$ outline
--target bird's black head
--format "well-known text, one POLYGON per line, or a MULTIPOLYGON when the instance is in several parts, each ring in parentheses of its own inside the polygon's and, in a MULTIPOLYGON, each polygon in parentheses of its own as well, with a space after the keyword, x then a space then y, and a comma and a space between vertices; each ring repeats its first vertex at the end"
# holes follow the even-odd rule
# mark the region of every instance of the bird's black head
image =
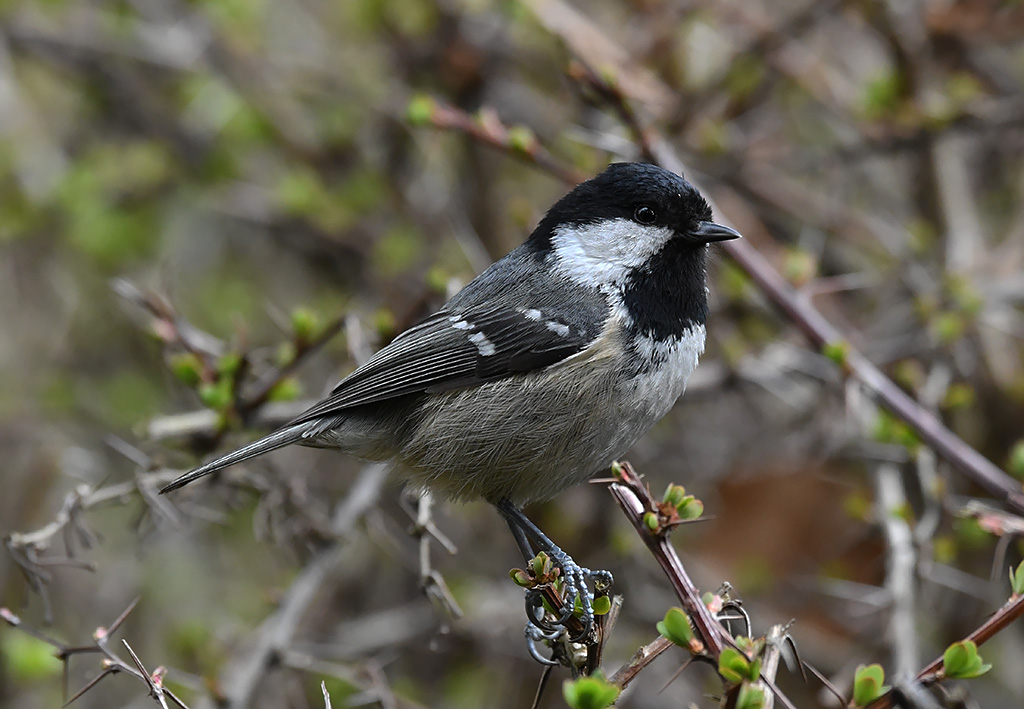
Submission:
POLYGON ((616 163, 594 178, 579 185, 551 208, 528 242, 529 248, 551 260, 553 269, 581 284, 618 294, 638 332, 660 339, 680 334, 690 326, 704 323, 707 308, 705 279, 706 243, 739 237, 735 231, 712 222, 711 208, 698 191, 682 177, 655 165, 639 163, 616 163))
POLYGON ((655 165, 643 163, 613 163, 597 176, 580 184, 551 208, 530 239, 538 249, 550 247, 552 233, 560 227, 591 225, 612 220, 628 220, 640 227, 665 227, 679 237, 696 236, 687 240, 696 246, 715 239, 706 239, 699 233, 703 222, 711 222, 711 208, 699 192, 682 177, 655 165))

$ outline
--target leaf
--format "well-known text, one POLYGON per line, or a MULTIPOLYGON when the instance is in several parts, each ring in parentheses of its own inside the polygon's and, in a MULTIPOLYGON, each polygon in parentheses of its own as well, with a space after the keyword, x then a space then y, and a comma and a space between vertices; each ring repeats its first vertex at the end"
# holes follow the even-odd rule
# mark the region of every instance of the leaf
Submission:
POLYGON ((599 675, 582 677, 574 681, 568 680, 563 683, 563 696, 571 709, 605 709, 613 704, 618 697, 621 691, 619 687, 610 683, 599 675))
POLYGON ((889 687, 884 685, 884 671, 880 664, 861 665, 856 668, 853 691, 853 704, 858 707, 865 706, 889 691, 889 687))
POLYGON ((973 641, 968 640, 954 643, 947 648, 943 656, 943 673, 947 678, 970 679, 983 675, 991 669, 992 664, 986 664, 978 653, 977 646, 973 641))
POLYGON ((763 709, 765 702, 765 688, 757 686, 751 682, 743 682, 738 692, 735 705, 736 709, 763 709))
POLYGON ((1024 562, 1022 562, 1017 566, 1016 570, 1010 569, 1010 579, 1013 595, 1018 596, 1024 593, 1024 562))
POLYGON ((723 650, 719 657, 719 665, 718 670, 720 675, 728 682, 734 684, 738 684, 750 676, 750 663, 748 659, 737 650, 730 647, 723 650))
POLYGON ((656 626, 659 633, 664 637, 680 647, 688 648, 693 638, 693 632, 688 618, 683 610, 677 607, 672 607, 666 613, 663 620, 658 622, 656 626))

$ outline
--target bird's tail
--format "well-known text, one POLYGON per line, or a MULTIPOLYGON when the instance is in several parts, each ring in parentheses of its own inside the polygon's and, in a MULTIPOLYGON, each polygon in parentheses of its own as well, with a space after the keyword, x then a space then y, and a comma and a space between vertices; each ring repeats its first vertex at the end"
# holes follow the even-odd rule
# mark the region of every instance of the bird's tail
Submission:
POLYGON ((190 471, 182 475, 162 488, 159 493, 163 494, 175 490, 195 480, 221 469, 301 440, 309 426, 309 422, 305 422, 285 427, 274 432, 245 446, 190 471))

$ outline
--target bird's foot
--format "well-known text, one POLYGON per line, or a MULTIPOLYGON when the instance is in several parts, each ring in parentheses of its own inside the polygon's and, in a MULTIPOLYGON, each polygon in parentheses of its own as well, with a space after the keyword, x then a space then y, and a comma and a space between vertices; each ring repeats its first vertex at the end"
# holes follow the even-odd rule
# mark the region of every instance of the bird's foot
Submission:
MULTIPOLYGON (((563 631, 567 634, 569 641, 576 643, 585 642, 590 637, 594 622, 594 595, 590 590, 591 584, 599 594, 604 595, 613 582, 612 573, 602 570, 591 570, 580 566, 566 553, 554 545, 537 556, 531 564, 532 576, 526 592, 526 610, 529 622, 541 632, 534 640, 551 640, 563 631), (560 604, 553 603, 549 594, 553 589, 560 604), (560 605, 560 610, 555 610, 560 605)), ((535 649, 531 643, 530 652, 536 657, 535 649)))

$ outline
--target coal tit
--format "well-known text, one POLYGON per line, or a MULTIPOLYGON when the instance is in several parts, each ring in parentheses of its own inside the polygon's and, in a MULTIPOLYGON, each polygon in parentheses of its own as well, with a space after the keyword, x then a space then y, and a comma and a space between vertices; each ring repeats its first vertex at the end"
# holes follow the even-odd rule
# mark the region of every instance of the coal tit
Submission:
MULTIPOLYGON (((707 244, 739 237, 737 231, 713 222, 710 206, 694 187, 678 175, 651 164, 618 163, 572 190, 549 210, 527 241, 475 278, 435 314, 401 334, 338 384, 329 396, 277 431, 181 476, 161 490, 166 493, 217 470, 289 444, 337 448, 366 460, 395 460, 409 481, 454 499, 484 499, 499 508, 527 560, 543 549, 551 556, 584 609, 585 633, 592 620, 588 580, 610 581, 610 575, 580 568, 520 512, 525 503, 546 499, 608 467, 669 411, 683 390, 705 346, 707 244)), ((530 612, 531 619, 547 631, 553 626, 530 612)))

